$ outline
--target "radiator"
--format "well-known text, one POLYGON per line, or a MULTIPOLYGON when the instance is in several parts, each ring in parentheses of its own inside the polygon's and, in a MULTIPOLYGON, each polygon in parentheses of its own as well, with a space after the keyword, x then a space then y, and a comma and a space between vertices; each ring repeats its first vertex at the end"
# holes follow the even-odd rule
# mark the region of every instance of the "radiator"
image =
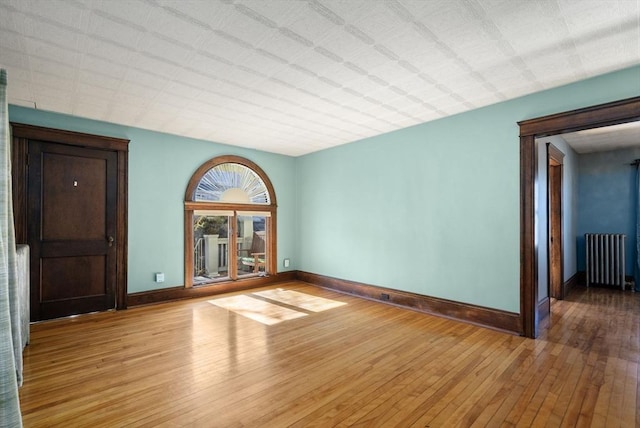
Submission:
POLYGON ((587 288, 592 284, 620 286, 624 291, 625 287, 625 240, 626 236, 623 234, 585 234, 586 254, 586 282, 587 288))
POLYGON ((30 296, 29 291, 30 287, 29 276, 29 245, 17 245, 16 252, 16 277, 17 293, 16 300, 18 316, 18 322, 12 325, 12 333, 14 336, 14 343, 13 343, 18 386, 22 386, 23 382, 23 349, 29 343, 30 337, 29 328, 30 314, 29 310, 30 306, 30 296))
POLYGON ((29 245, 17 245, 16 257, 17 273, 17 278, 19 293, 20 319, 22 343, 23 348, 29 343, 30 337, 29 325, 30 321, 30 275, 29 262, 30 260, 29 245))

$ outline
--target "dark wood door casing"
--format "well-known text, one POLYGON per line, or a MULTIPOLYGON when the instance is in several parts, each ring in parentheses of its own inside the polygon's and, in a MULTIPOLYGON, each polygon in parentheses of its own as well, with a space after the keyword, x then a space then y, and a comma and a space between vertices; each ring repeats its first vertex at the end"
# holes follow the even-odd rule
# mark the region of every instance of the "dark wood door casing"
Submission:
POLYGON ((535 231, 535 188, 537 180, 536 169, 535 138, 565 133, 640 120, 640 97, 634 97, 628 99, 561 113, 518 122, 520 133, 520 256, 521 263, 520 274, 520 313, 522 324, 522 334, 527 337, 536 338, 539 332, 538 290, 537 271, 537 253, 535 231))
MULTIPOLYGON (((127 283, 127 210, 128 140, 93 135, 21 124, 12 123, 12 156, 13 200, 17 243, 29 243, 30 235, 43 234, 48 242, 39 249, 45 256, 58 255, 67 250, 55 239, 64 235, 68 237, 80 232, 92 239, 73 243, 86 255, 75 261, 59 259, 45 267, 62 275, 75 270, 75 264, 80 263, 86 266, 84 283, 103 275, 100 257, 107 257, 108 263, 112 263, 114 291, 107 299, 115 299, 115 309, 126 309, 127 283), (36 191, 30 181, 35 181, 38 177, 30 177, 29 161, 42 160, 41 147, 48 147, 45 161, 40 166, 49 170, 45 173, 64 173, 65 168, 79 173, 79 161, 73 157, 85 152, 82 162, 88 162, 91 167, 82 179, 83 184, 92 183, 95 188, 102 184, 115 190, 109 197, 105 193, 103 206, 74 206, 72 200, 54 206, 50 214, 51 219, 43 218, 44 228, 29 219, 29 192, 36 191), (58 216, 76 220, 62 223, 49 221, 58 216), (73 230, 68 227, 72 224, 79 225, 80 230, 73 230), (99 210, 103 207, 106 218, 100 218, 99 210), (97 225, 106 222, 101 231, 97 225), (94 166, 97 171, 91 172, 94 166), (90 219, 95 216, 95 222, 90 219)), ((56 191, 54 182, 43 185, 55 187, 45 189, 47 193, 56 191)), ((44 298, 58 299, 66 296, 52 295, 44 298)), ((89 192, 97 190, 84 188, 80 191, 89 192)), ((95 290, 87 290, 88 294, 99 293, 95 290)))
POLYGON ((548 214, 548 287, 549 296, 558 299, 564 299, 563 286, 563 237, 562 228, 563 224, 562 209, 563 164, 564 154, 551 143, 547 143, 547 169, 548 185, 547 192, 548 214))

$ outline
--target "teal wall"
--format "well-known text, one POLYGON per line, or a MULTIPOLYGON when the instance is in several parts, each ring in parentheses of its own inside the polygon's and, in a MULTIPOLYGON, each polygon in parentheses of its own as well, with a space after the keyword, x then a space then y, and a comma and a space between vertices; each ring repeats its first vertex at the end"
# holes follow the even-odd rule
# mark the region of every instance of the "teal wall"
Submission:
POLYGON ((10 105, 9 121, 129 139, 129 218, 128 293, 184 285, 183 218, 184 195, 188 181, 197 168, 207 160, 220 155, 240 155, 260 165, 274 184, 278 205, 278 271, 295 270, 295 194, 295 158, 171 135, 19 107, 10 105), (153 281, 155 272, 165 272, 165 282, 158 284, 153 281), (282 260, 287 257, 292 258, 292 265, 284 270, 282 260))
POLYGON ((586 270, 584 233, 622 233, 626 235, 626 259, 625 266, 627 275, 634 275, 634 256, 636 245, 636 207, 637 199, 635 185, 635 168, 629 165, 633 160, 640 158, 640 140, 637 147, 597 153, 583 154, 579 156, 578 217, 578 234, 577 238, 578 252, 578 266, 581 271, 586 270))
POLYGON ((292 258, 290 268, 519 313, 519 146, 517 121, 640 95, 640 66, 584 81, 297 158, 283 156, 45 112, 10 106, 11 121, 130 139, 129 202, 129 293, 183 284, 183 196, 188 179, 199 165, 217 155, 232 154, 246 157, 261 166, 273 182, 278 200, 278 265, 281 272, 283 258, 292 258), (165 271, 166 283, 153 283, 153 272, 165 271))
POLYGON ((304 156, 297 160, 298 198, 297 265, 300 270, 442 298, 515 312, 519 312, 519 133, 518 121, 640 95, 640 67, 634 67, 550 90, 304 156))

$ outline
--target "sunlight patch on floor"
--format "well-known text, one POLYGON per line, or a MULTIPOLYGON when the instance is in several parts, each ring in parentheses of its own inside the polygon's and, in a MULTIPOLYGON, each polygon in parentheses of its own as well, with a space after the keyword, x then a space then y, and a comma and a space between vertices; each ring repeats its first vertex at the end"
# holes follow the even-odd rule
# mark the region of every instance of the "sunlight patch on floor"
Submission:
POLYGON ((210 300, 208 302, 214 305, 228 310, 253 320, 257 321, 266 325, 273 325, 283 321, 294 319, 307 316, 306 313, 300 312, 274 304, 270 303, 245 295, 237 295, 228 297, 210 300))
POLYGON ((279 289, 255 292, 253 295, 268 299, 276 303, 272 303, 247 295, 237 295, 209 300, 211 304, 266 325, 273 325, 285 321, 307 316, 307 312, 302 312, 277 304, 278 302, 310 312, 320 312, 346 305, 346 303, 289 290, 279 289))
POLYGON ((276 301, 300 308, 312 312, 320 312, 345 305, 346 303, 324 298, 303 293, 291 290, 287 290, 279 288, 252 293, 255 295, 263 297, 271 300, 276 301))

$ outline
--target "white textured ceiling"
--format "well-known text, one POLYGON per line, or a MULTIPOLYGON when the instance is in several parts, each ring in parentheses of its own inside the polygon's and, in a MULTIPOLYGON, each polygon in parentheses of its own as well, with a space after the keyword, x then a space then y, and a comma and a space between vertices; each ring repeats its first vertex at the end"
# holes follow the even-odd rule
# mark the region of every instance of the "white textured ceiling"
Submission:
POLYGON ((585 130, 560 135, 576 152, 580 154, 623 149, 634 147, 640 147, 640 121, 616 125, 585 130))
POLYGON ((8 70, 9 103, 72 115, 296 156, 417 124, 640 63, 640 1, 634 0, 143 0, 0 0, 0 66, 8 70))

